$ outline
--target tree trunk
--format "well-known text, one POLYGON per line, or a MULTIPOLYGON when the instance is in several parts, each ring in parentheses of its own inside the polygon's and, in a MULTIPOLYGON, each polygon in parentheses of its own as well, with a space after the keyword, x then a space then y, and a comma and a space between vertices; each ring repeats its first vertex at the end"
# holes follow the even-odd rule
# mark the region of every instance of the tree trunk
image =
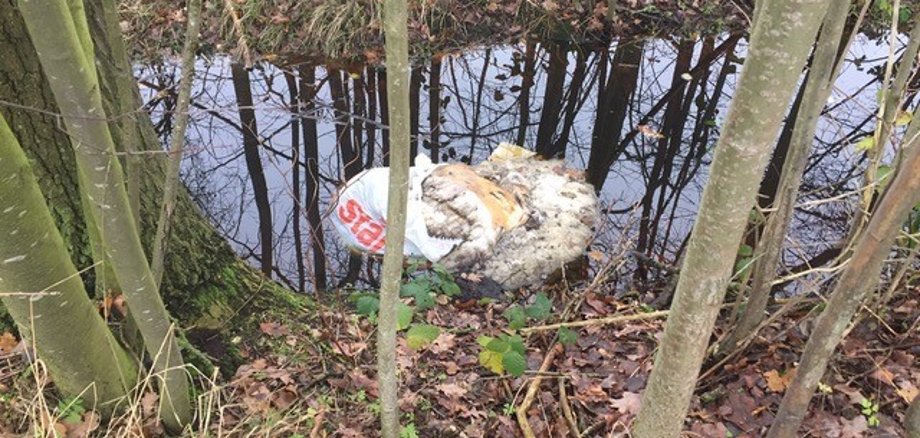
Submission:
MULTIPOLYGON (((226 342, 237 336, 258 332, 256 315, 267 306, 276 306, 278 296, 288 293, 273 283, 266 283, 256 271, 239 260, 225 240, 202 214, 183 187, 179 192, 168 240, 164 274, 160 292, 171 314, 186 326, 196 327, 187 333, 190 340, 219 360, 222 370, 231 374, 242 358, 225 348, 226 342), (237 312, 245 306, 248 312, 237 312)), ((53 218, 77 269, 83 271, 93 266, 93 257, 79 191, 75 161, 69 138, 54 115, 60 113, 14 0, 0 0, 0 99, 42 111, 24 111, 0 105, 0 114, 5 116, 28 158, 53 218)), ((138 173, 140 214, 137 218, 146 254, 151 254, 156 225, 162 202, 166 160, 151 152, 163 150, 148 114, 136 110, 142 106, 120 33, 114 1, 87 2, 86 8, 96 56, 96 63, 106 114, 119 114, 109 120, 110 131, 116 121, 123 127, 112 131, 120 151, 128 149, 123 142, 137 142, 143 166, 138 173)), ((91 268, 82 274, 86 290, 93 290, 101 283, 91 268)), ((203 356, 188 356, 201 369, 206 370, 212 364, 203 356)), ((4 308, 0 305, 0 320, 4 320, 4 308)), ((120 292, 113 286, 112 294, 120 292)))
POLYGON ((838 51, 851 2, 838 1, 833 3, 826 16, 815 48, 810 70, 807 75, 795 120, 787 120, 786 125, 794 124, 779 184, 775 192, 774 211, 769 214, 754 257, 755 262, 752 272, 751 290, 747 304, 737 326, 719 349, 722 354, 731 351, 743 340, 753 333, 763 319, 777 271, 787 230, 794 211, 794 206, 804 170, 811 152, 818 120, 830 95, 841 64, 837 58, 838 51))
POLYGON ((396 306, 398 301, 403 260, 410 157, 410 136, 409 129, 410 115, 408 82, 409 77, 407 19, 406 0, 384 0, 384 26, 386 41, 386 57, 390 76, 393 80, 388 90, 389 112, 392 117, 391 133, 395 146, 392 150, 389 179, 385 252, 382 270, 378 327, 378 377, 381 406, 381 435, 385 438, 399 438, 398 378, 396 371, 396 306))
POLYGON ((559 123, 559 118, 563 103, 563 93, 568 63, 568 43, 562 42, 548 44, 549 58, 549 64, 547 78, 545 85, 543 104, 535 149, 540 156, 547 158, 555 158, 559 151, 554 150, 553 136, 559 123))
POLYGON ((4 175, 0 186, 0 232, 0 283, 0 297, 18 326, 24 339, 36 346, 38 356, 47 366, 57 388, 65 395, 83 398, 87 406, 98 406, 102 412, 111 413, 115 402, 127 395, 137 381, 138 371, 134 362, 115 339, 89 299, 75 267, 68 256, 64 241, 56 226, 32 172, 30 164, 5 120, 0 117, 0 175, 4 175))
POLYGON ((377 116, 377 91, 376 87, 377 77, 376 70, 369 65, 366 70, 367 86, 367 117, 371 122, 366 123, 367 137, 367 147, 365 157, 366 161, 365 168, 369 169, 375 166, 376 135, 378 127, 376 122, 377 116))
POLYGON ((260 250, 260 257, 261 271, 267 278, 271 278, 273 263, 273 236, 271 208, 268 190, 260 155, 261 142, 254 108, 249 74, 242 64, 234 62, 231 66, 233 82, 243 134, 243 147, 246 164, 253 190, 254 197, 259 219, 260 250))
POLYGON ((323 227, 320 210, 320 181, 318 165, 319 158, 318 149, 318 136, 316 120, 314 113, 316 91, 315 78, 315 67, 303 65, 299 68, 300 78, 300 100, 305 116, 301 120, 304 148, 304 159, 306 166, 305 182, 307 219, 310 229, 310 237, 312 245, 313 272, 314 286, 317 293, 327 290, 326 267, 326 257, 324 249, 324 242, 323 227))
POLYGON ((587 60, 588 54, 584 49, 580 49, 577 55, 576 62, 568 92, 568 96, 564 110, 564 117, 560 134, 554 143, 552 154, 559 156, 564 157, 573 125, 579 109, 579 102, 583 102, 581 93, 584 81, 587 71, 587 60))
POLYGON ((904 428, 908 435, 908 438, 920 438, 920 396, 915 396, 908 409, 905 415, 904 428))
POLYGON ((381 132, 382 143, 381 148, 382 161, 384 166, 389 166, 390 137, 389 120, 388 90, 387 83, 388 81, 386 68, 380 68, 377 73, 378 83, 378 95, 380 100, 381 122, 384 126, 381 132))
POLYGON ((420 93, 422 78, 422 67, 417 67, 412 69, 410 83, 410 163, 414 165, 414 160, 418 153, 419 137, 418 139, 420 118, 420 93))
POLYGON ((91 214, 99 229, 106 253, 130 306, 136 315, 145 315, 136 319, 155 372, 162 373, 161 417, 169 431, 178 432, 191 420, 191 408, 188 391, 188 379, 183 368, 183 362, 172 324, 160 296, 146 259, 128 200, 121 164, 116 158, 114 144, 105 117, 95 66, 95 58, 85 15, 74 14, 64 1, 40 5, 34 2, 20 2, 20 9, 62 114, 67 131, 75 139, 74 148, 81 189, 91 202, 91 214), (45 32, 49 24, 62 32, 45 32))
POLYGON ((430 156, 432 163, 438 163, 440 160, 440 143, 439 138, 440 134, 441 116, 441 84, 441 57, 436 55, 431 59, 429 78, 429 123, 430 137, 429 142, 430 156))
MULTIPOLYGON (((805 415, 813 393, 824 374, 828 362, 851 320, 868 293, 877 286, 883 265, 902 226, 910 211, 920 200, 920 172, 915 171, 920 167, 920 141, 914 134, 902 147, 906 154, 893 179, 882 197, 877 210, 885 213, 873 215, 864 233, 862 233, 846 268, 835 287, 825 308, 819 316, 803 352, 793 380, 787 389, 768 435, 775 438, 794 437, 805 415)), ((915 119, 908 130, 917 133, 920 123, 915 119)))
POLYGON ((604 95, 602 105, 597 109, 586 175, 587 179, 599 193, 605 182, 611 165, 619 156, 622 151, 619 147, 622 130, 632 96, 637 84, 644 46, 643 41, 632 44, 622 44, 617 47, 607 81, 603 91, 604 95))
MULTIPOLYGON (((350 133, 352 128, 350 113, 346 99, 346 93, 341 73, 337 70, 328 70, 328 80, 336 116, 335 126, 338 148, 340 152, 345 180, 349 180, 360 173, 362 165, 360 156, 352 143, 352 137, 350 133)), ((357 253, 348 253, 348 266, 346 274, 339 286, 356 283, 360 275, 362 264, 362 255, 357 253)))
MULTIPOLYGON (((179 174, 185 141, 185 135, 189 118, 190 97, 195 67, 194 63, 198 44, 199 16, 201 5, 201 0, 189 0, 187 7, 188 20, 185 44, 183 50, 181 65, 181 73, 175 117, 176 121, 173 133, 164 186, 164 196, 153 243, 153 249, 151 261, 151 268, 156 284, 161 285, 164 269, 164 262, 166 247, 170 230, 170 224, 176 205, 176 200, 180 185, 179 174)), ((140 214, 139 205, 131 210, 136 215, 140 214)), ((129 181, 140 178, 136 174, 129 181)))
POLYGON ((829 0, 767 0, 751 40, 749 51, 710 170, 710 178, 703 193, 698 216, 685 255, 671 310, 643 399, 642 406, 633 427, 633 435, 639 437, 671 437, 679 435, 716 317, 733 267, 733 263, 771 147, 774 143, 778 128, 819 26, 829 4, 829 0))
MULTIPOLYGON (((297 281, 298 291, 304 292, 306 275, 304 261, 301 216, 304 211, 301 192, 300 159, 301 155, 300 136, 301 131, 300 124, 300 118, 295 116, 291 121, 291 164, 292 174, 291 178, 292 210, 292 223, 297 274, 297 281)), ((284 75, 289 94, 290 110, 293 114, 298 114, 302 106, 299 97, 299 92, 296 78, 293 71, 285 71, 284 75)))
POLYGON ((532 40, 528 40, 525 46, 524 59, 524 65, 522 73, 522 82, 519 100, 520 104, 519 124, 516 144, 523 147, 526 140, 526 135, 530 122, 530 93, 534 83, 535 69, 536 45, 532 40))

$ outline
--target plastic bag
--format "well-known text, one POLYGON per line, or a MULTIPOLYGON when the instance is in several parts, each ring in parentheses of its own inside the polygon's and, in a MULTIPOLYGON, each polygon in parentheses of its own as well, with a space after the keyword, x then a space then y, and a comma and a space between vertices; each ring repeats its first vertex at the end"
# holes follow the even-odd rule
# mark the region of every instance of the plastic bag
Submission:
MULTIPOLYGON (((386 234, 386 221, 389 181, 389 168, 381 167, 366 170, 352 178, 338 193, 338 199, 334 206, 333 224, 346 245, 359 250, 379 254, 383 253, 386 234)), ((420 213, 423 209, 421 182, 434 170, 442 165, 434 165, 426 155, 418 155, 416 159, 416 165, 410 168, 404 255, 412 257, 421 257, 433 262, 438 261, 460 243, 460 239, 444 239, 429 236, 424 216, 420 213)))

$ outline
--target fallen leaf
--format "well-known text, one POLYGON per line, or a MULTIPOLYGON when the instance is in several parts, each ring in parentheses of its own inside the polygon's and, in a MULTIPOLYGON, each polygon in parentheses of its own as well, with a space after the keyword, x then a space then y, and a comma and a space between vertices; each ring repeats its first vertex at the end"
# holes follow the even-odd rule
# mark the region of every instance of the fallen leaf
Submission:
POLYGON ((0 337, 0 354, 10 354, 17 347, 19 343, 13 335, 8 332, 4 332, 0 337))
POLYGON ((444 383, 436 386, 437 390, 448 396, 456 398, 461 397, 466 394, 468 390, 455 383, 444 383))
POLYGON ((913 402, 920 392, 917 387, 913 385, 913 383, 907 381, 897 387, 896 392, 905 402, 909 403, 913 402))
POLYGON ((641 405, 641 394, 626 391, 621 398, 611 400, 610 404, 619 411, 625 414, 633 415, 637 414, 641 405))
POLYGON ((260 330, 264 333, 272 337, 288 336, 290 333, 289 329, 285 326, 279 323, 275 322, 267 321, 259 324, 260 330))
POLYGON ((770 370, 762 374, 766 382, 768 388, 771 392, 780 393, 784 392, 785 390, 791 382, 795 374, 794 371, 788 372, 782 375, 776 370, 770 370))

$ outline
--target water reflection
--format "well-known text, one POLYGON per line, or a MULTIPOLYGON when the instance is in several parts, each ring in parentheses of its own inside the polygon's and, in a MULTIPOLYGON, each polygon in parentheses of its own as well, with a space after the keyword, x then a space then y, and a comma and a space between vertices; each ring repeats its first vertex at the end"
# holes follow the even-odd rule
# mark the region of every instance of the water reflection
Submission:
MULTIPOLYGON (((605 212, 595 246, 602 251, 624 234, 633 240, 635 251, 660 264, 676 264, 688 236, 719 131, 745 52, 746 42, 738 35, 694 41, 647 40, 616 44, 591 50, 564 43, 494 47, 418 62, 411 75, 412 150, 442 162, 479 162, 504 140, 519 143, 546 156, 563 156, 571 165, 587 169, 588 180, 598 189, 605 212)), ((374 263, 344 252, 324 218, 336 186, 362 169, 386 164, 389 147, 385 69, 360 65, 261 65, 249 73, 259 153, 270 199, 274 276, 295 288, 332 287, 357 280, 372 285, 377 281, 374 263)), ((228 58, 198 62, 183 178, 203 208, 244 257, 260 264, 259 214, 243 146, 243 130, 228 58)), ((850 210, 848 202, 812 203, 853 190, 858 182, 859 157, 849 145, 871 130, 877 74, 872 70, 885 51, 867 40, 860 40, 850 55, 861 63, 848 62, 818 131, 786 255, 786 264, 793 267, 820 255, 843 236, 850 210)), ((171 64, 138 67, 143 93, 164 142, 168 141, 177 72, 171 64)), ((637 262, 612 288, 647 283, 659 272, 637 262)), ((761 205, 768 205, 782 161, 781 151, 765 176, 761 205)))

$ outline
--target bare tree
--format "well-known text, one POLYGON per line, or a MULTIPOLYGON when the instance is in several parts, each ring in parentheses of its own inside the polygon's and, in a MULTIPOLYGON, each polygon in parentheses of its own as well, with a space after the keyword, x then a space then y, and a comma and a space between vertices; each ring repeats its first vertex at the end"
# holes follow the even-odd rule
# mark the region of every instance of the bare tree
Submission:
POLYGON ((231 65, 233 82, 243 134, 243 145, 245 161, 253 189, 253 193, 259 218, 260 251, 260 264, 263 275, 270 278, 272 274, 273 260, 273 233, 271 207, 268 190, 260 155, 261 143, 252 95, 249 73, 242 64, 235 62, 231 65))
POLYGON ((920 123, 915 118, 908 130, 906 142, 901 146, 906 153, 893 180, 885 191, 877 209, 877 214, 872 215, 865 232, 861 234, 846 268, 834 289, 828 302, 818 319, 805 347, 793 381, 787 389, 767 437, 781 438, 796 436, 814 392, 836 347, 843 338, 847 326, 869 292, 877 286, 883 265, 910 211, 920 200, 920 172, 915 171, 920 167, 920 123))
POLYGON ((386 57, 390 82, 387 90, 390 116, 390 133, 393 146, 390 152, 390 163, 385 250, 382 272, 378 326, 378 376, 381 405, 381 435, 385 438, 395 438, 399 437, 398 378, 396 372, 396 307, 399 295, 404 249, 410 154, 410 126, 408 42, 406 0, 384 0, 384 27, 386 42, 386 57))
POLYGON ((800 105, 794 121, 787 121, 787 125, 794 124, 772 212, 768 216, 755 254, 750 295, 743 314, 731 335, 720 348, 720 352, 732 351, 739 341, 746 339, 762 321, 776 275, 787 230, 794 210, 794 206, 804 170, 811 151, 818 120, 830 95, 841 64, 838 52, 850 7, 850 2, 834 1, 823 22, 805 84, 800 105))
POLYGON ((819 26, 829 4, 829 0, 765 0, 752 36, 748 56, 715 153, 708 182, 703 194, 697 219, 686 252, 672 307, 643 399, 642 406, 633 427, 633 435, 639 437, 673 437, 679 435, 693 392, 711 332, 731 274, 734 259, 771 147, 819 26))

